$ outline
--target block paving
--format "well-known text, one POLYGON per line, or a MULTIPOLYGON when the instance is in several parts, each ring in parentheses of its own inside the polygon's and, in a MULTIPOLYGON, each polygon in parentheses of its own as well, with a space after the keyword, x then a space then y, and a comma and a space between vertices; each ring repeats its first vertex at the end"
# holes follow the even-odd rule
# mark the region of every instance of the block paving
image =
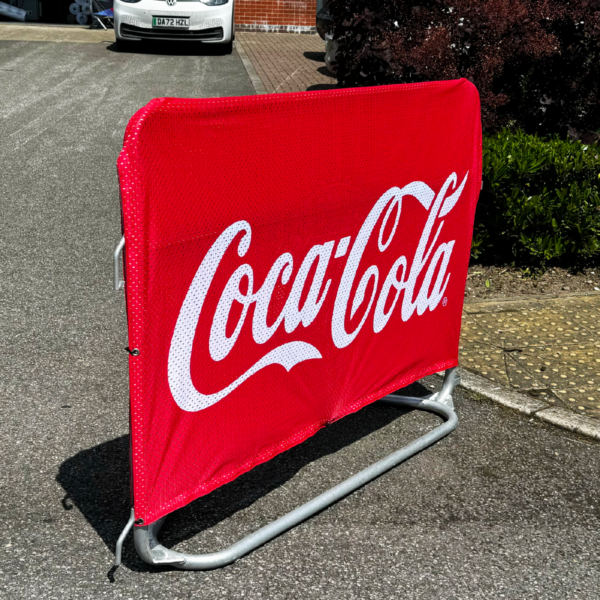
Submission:
POLYGON ((241 32, 236 33, 236 43, 241 45, 262 81, 267 93, 279 93, 335 88, 338 81, 327 70, 324 63, 325 43, 318 35, 275 33, 277 34, 241 32))

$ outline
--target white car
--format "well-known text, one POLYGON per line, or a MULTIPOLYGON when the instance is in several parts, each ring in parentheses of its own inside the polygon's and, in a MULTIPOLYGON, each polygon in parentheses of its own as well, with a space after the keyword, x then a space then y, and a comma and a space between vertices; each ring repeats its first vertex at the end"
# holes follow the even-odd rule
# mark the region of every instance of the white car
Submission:
POLYGON ((114 0, 114 23, 117 46, 124 49, 132 40, 185 40, 222 45, 224 53, 231 53, 234 36, 234 0, 114 0))

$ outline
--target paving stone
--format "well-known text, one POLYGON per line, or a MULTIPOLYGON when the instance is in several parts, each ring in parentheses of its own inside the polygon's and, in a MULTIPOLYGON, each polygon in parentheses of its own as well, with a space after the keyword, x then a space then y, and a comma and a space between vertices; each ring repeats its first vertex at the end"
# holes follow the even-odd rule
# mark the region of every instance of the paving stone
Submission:
POLYGON ((498 302, 491 301, 465 304, 460 349, 460 365, 489 379, 579 414, 600 418, 600 342, 597 335, 600 318, 600 295, 559 297, 543 299, 539 298, 498 302), (502 353, 502 360, 497 356, 502 353))
POLYGON ((510 382, 505 369, 505 359, 504 352, 501 348, 495 347, 489 344, 473 342, 464 342, 464 337, 459 350, 461 358, 461 365, 473 372, 483 376, 495 382, 509 387, 510 382))
MULTIPOLYGON (((520 353, 506 353, 505 369, 511 386, 517 389, 525 391, 532 390, 539 390, 545 387, 539 370, 534 363, 527 359, 528 357, 520 353)), ((537 362, 536 358, 532 356, 530 359, 537 362)))

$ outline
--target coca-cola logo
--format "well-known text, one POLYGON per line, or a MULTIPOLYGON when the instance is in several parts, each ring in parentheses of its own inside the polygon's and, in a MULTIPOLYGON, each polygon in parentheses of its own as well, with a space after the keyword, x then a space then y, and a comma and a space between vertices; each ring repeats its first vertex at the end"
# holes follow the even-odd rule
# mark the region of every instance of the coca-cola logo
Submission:
MULTIPOLYGON (((409 320, 415 312, 420 316, 427 310, 433 311, 443 299, 451 273, 446 272, 455 242, 437 243, 446 216, 458 202, 467 181, 468 173, 457 188, 457 173, 452 173, 437 194, 425 182, 415 181, 401 188, 393 187, 383 194, 372 208, 353 242, 337 289, 331 323, 331 337, 336 348, 345 348, 355 340, 371 315, 373 333, 378 334, 386 325, 397 306, 402 290, 404 294, 399 308, 403 322, 409 320), (404 255, 398 257, 384 278, 376 265, 368 266, 361 277, 353 297, 350 297, 367 243, 377 243, 380 254, 388 249, 396 233, 401 217, 402 201, 413 197, 429 212, 415 253, 410 262, 404 255), (346 317, 348 310, 351 318, 366 301, 367 307, 358 325, 351 331, 346 330, 346 317), (375 227, 383 214, 379 231, 374 233, 375 227), (371 289, 370 298, 365 298, 367 289, 371 289), (419 289, 415 290, 417 280, 421 281, 419 289), (430 240, 436 221, 437 229, 430 240), (424 279, 419 277, 424 270, 424 279)), ((288 335, 293 334, 300 324, 307 328, 315 320, 328 294, 333 293, 331 279, 324 281, 330 257, 341 258, 349 252, 351 236, 313 246, 305 256, 292 281, 294 258, 288 251, 275 260, 262 285, 255 292, 254 273, 251 264, 242 264, 232 273, 222 292, 213 317, 208 343, 211 360, 218 362, 227 357, 233 348, 245 323, 249 308, 253 303, 252 336, 256 344, 265 344, 282 325, 288 335), (267 325, 267 315, 273 292, 279 280, 284 285, 291 283, 289 295, 283 309, 273 324, 267 325), (227 335, 226 329, 233 302, 243 307, 232 335, 227 335), (311 268, 314 272, 307 295, 303 293, 311 268), (246 292, 241 292, 240 285, 244 279, 246 292), (306 297, 301 308, 300 297, 306 297)), ((191 374, 192 349, 196 330, 207 295, 222 259, 236 237, 243 233, 237 246, 239 258, 245 257, 251 244, 252 232, 250 224, 242 220, 234 223, 222 232, 200 264, 181 307, 171 342, 168 361, 168 379, 171 392, 179 408, 188 411, 202 410, 221 400, 259 371, 270 365, 280 364, 289 372, 299 362, 324 358, 318 348, 301 340, 290 341, 274 348, 227 386, 215 393, 204 394, 193 385, 191 374)))

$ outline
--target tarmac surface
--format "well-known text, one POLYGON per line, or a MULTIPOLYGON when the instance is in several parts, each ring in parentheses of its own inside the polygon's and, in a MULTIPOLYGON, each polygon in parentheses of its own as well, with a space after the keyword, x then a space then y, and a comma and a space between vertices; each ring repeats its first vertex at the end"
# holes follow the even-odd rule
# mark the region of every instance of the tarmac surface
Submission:
MULTIPOLYGON (((0 41, 0 202, 2 218, 0 241, 0 458, 0 599, 179 598, 354 599, 474 599, 485 598, 586 599, 598 597, 600 586, 600 451, 597 443, 535 421, 460 390, 455 394, 460 427, 450 436, 319 515, 227 568, 201 574, 148 567, 136 555, 129 537, 124 548, 124 564, 116 572, 111 567, 116 540, 128 517, 128 440, 126 326, 123 296, 112 291, 112 252, 120 236, 120 207, 115 165, 127 121, 134 112, 155 96, 215 96, 253 94, 253 89, 239 56, 205 56, 180 49, 155 49, 133 54, 116 53, 110 44, 0 41)), ((305 443, 179 511, 166 524, 161 537, 164 545, 191 552, 218 550, 408 442, 438 422, 433 416, 375 404, 330 426, 305 443)), ((440 384, 434 376, 412 388, 416 394, 440 384)))

